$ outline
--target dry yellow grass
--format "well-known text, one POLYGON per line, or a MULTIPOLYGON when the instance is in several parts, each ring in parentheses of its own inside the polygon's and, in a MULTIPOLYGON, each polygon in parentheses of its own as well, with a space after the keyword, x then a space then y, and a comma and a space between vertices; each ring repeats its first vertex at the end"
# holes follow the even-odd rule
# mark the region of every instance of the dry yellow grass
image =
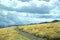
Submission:
POLYGON ((49 39, 55 39, 60 38, 60 22, 53 22, 55 23, 51 23, 41 24, 29 25, 18 27, 24 31, 34 35, 38 37, 42 37, 45 38, 45 37, 49 39))
POLYGON ((1 28, 0 31, 0 40, 29 40, 29 39, 19 34, 18 33, 15 29, 17 27, 10 27, 6 28, 1 28))
MULTIPOLYGON (((60 40, 59 37, 60 39, 60 22, 54 22, 56 23, 52 23, 40 24, 28 25, 23 26, 19 26, 20 29, 24 31, 29 33, 38 37, 47 38, 51 40, 54 39, 59 39, 60 40)), ((29 39, 19 34, 15 29, 17 27, 13 26, 12 27, 4 28, 0 28, 0 40, 29 40, 29 39)))

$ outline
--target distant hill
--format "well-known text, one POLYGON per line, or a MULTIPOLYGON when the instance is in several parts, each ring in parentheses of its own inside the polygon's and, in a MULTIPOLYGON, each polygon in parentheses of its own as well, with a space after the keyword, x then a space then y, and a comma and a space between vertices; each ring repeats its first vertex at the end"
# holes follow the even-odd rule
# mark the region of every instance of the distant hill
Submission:
POLYGON ((51 22, 60 22, 60 20, 54 20, 51 22))
POLYGON ((8 25, 2 25, 4 24, 0 25, 0 28, 3 28, 13 26, 19 26, 28 25, 39 24, 51 23, 52 22, 52 23, 55 22, 60 22, 60 20, 52 20, 54 21, 48 22, 47 22, 35 23, 24 24, 18 23, 20 24, 8 25))
POLYGON ((60 22, 60 20, 54 20, 50 22, 41 22, 40 24, 48 23, 59 22, 60 22))

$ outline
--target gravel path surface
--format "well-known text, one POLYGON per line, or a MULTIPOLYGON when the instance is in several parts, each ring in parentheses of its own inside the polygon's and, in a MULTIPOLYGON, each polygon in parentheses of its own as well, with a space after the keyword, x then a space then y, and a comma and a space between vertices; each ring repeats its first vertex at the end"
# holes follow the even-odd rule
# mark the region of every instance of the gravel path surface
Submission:
POLYGON ((17 27, 16 30, 17 32, 26 37, 30 39, 31 40, 47 40, 45 39, 36 37, 28 33, 24 32, 20 29, 17 27))

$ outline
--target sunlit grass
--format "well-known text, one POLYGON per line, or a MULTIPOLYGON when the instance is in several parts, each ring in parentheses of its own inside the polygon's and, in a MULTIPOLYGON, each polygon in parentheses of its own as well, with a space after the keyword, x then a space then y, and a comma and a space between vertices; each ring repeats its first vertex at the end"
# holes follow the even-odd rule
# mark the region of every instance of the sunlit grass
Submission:
POLYGON ((17 27, 9 27, 7 28, 1 28, 0 31, 0 40, 29 40, 29 39, 23 36, 14 29, 17 27))
POLYGON ((52 40, 53 39, 59 39, 60 37, 60 22, 53 22, 55 23, 51 23, 41 24, 29 25, 19 27, 20 29, 26 32, 36 36, 38 37, 47 38, 52 40))
MULTIPOLYGON (((60 22, 56 22, 52 23, 40 24, 28 25, 22 26, 18 26, 19 30, 20 28, 21 30, 31 34, 37 37, 42 38, 47 38, 48 40, 52 40, 56 39, 56 40, 60 39, 60 22)), ((16 29, 17 25, 16 27, 14 26, 10 27, 4 28, 0 28, 0 40, 31 40, 27 38, 26 37, 21 35, 20 33, 16 31, 16 29)))

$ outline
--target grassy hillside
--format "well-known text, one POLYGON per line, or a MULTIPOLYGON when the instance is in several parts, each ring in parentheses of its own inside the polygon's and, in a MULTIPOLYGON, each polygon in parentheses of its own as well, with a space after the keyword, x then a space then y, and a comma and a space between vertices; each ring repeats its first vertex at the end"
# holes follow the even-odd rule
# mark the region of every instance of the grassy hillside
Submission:
POLYGON ((0 28, 0 40, 29 40, 29 39, 23 36, 18 32, 14 29, 17 27, 9 27, 7 28, 0 28))
POLYGON ((26 36, 22 36, 20 33, 22 32, 19 33, 20 30, 22 30, 22 31, 33 35, 39 38, 47 38, 47 40, 60 40, 60 22, 52 22, 54 23, 50 23, 38 24, 28 25, 22 26, 18 26, 19 29, 21 29, 17 32, 16 28, 18 28, 14 26, 6 28, 0 28, 0 40, 29 40, 31 39, 24 37, 26 36))
POLYGON ((19 27, 20 29, 24 31, 33 35, 37 37, 47 38, 49 40, 60 40, 60 22, 56 22, 52 23, 40 24, 31 25, 27 25, 19 27))

